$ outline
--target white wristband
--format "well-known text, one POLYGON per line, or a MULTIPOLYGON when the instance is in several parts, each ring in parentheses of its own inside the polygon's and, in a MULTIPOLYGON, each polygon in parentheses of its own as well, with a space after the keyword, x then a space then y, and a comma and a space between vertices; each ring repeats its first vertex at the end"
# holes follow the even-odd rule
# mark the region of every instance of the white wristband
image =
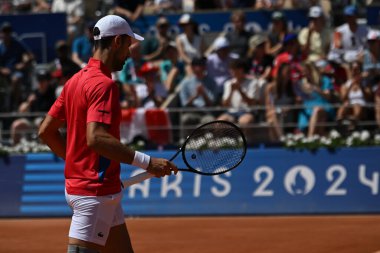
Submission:
POLYGON ((145 169, 149 166, 150 160, 150 156, 138 151, 135 151, 134 159, 132 163, 133 166, 136 166, 145 169))

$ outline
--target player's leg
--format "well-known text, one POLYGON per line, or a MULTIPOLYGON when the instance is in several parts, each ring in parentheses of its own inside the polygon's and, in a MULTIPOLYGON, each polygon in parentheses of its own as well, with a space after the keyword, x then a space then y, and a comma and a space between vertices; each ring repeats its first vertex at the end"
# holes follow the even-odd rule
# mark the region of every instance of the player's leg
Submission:
POLYGON ((114 213, 114 217, 111 229, 105 247, 104 251, 101 253, 134 253, 132 246, 129 234, 124 218, 124 214, 121 203, 121 197, 120 201, 114 213))
POLYGON ((102 253, 132 253, 134 252, 132 246, 128 230, 125 223, 112 227, 106 244, 105 249, 102 253))

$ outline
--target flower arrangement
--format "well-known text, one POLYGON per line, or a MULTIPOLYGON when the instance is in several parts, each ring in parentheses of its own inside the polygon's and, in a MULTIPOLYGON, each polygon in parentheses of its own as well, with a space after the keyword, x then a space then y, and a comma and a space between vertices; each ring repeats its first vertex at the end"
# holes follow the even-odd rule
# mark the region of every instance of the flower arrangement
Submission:
POLYGON ((280 139, 284 146, 291 149, 304 149, 315 150, 319 148, 323 148, 334 149, 341 147, 352 147, 375 146, 380 145, 380 134, 374 134, 372 137, 368 130, 364 130, 360 132, 356 131, 347 137, 343 137, 339 132, 335 130, 331 130, 327 136, 323 136, 315 135, 311 137, 306 137, 303 133, 293 134, 288 134, 280 139))
POLYGON ((6 156, 9 154, 16 154, 33 153, 50 152, 50 148, 45 144, 42 144, 34 140, 35 141, 27 141, 26 139, 22 139, 19 144, 18 144, 14 146, 10 146, 2 145, 0 142, 0 157, 2 156, 6 156))

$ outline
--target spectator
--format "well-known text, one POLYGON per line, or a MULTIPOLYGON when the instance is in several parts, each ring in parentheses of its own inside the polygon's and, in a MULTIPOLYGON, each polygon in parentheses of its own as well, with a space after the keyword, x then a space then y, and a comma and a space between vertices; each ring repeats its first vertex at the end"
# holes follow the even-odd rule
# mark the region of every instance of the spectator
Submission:
POLYGON ((68 38, 67 40, 69 45, 71 45, 73 40, 79 33, 79 31, 83 24, 85 11, 84 10, 84 0, 69 0, 71 1, 63 0, 53 0, 51 10, 54 13, 63 12, 67 14, 67 30, 68 38))
POLYGON ((346 23, 336 28, 334 32, 334 36, 330 51, 328 55, 329 59, 341 62, 352 62, 357 60, 360 54, 365 47, 368 30, 366 25, 357 23, 357 16, 358 12, 356 7, 352 5, 345 7, 344 11, 346 23))
POLYGON ((344 120, 348 120, 349 122, 348 130, 354 130, 356 127, 359 121, 364 119, 367 113, 366 106, 370 99, 371 89, 367 86, 366 88, 363 84, 362 73, 362 63, 356 61, 349 65, 348 72, 348 79, 345 85, 341 87, 340 93, 340 97, 343 104, 338 110, 337 116, 337 120, 340 127, 345 123, 344 120))
POLYGON ((19 105, 31 88, 31 80, 28 79, 28 74, 31 69, 34 58, 32 53, 22 42, 12 35, 13 30, 11 24, 7 22, 4 22, 1 27, 0 56, 0 85, 4 89, 9 91, 9 95, 7 99, 7 102, 3 101, 5 104, 1 111, 10 111, 17 110, 19 105))
POLYGON ((242 10, 237 10, 232 13, 231 18, 230 18, 233 25, 233 30, 229 32, 225 35, 226 39, 229 41, 231 53, 237 55, 237 57, 246 57, 246 56, 248 49, 248 43, 250 38, 253 34, 252 33, 245 30, 246 18, 245 14, 242 10))
POLYGON ((273 58, 272 56, 266 53, 265 48, 267 41, 266 36, 258 34, 251 37, 249 41, 248 57, 250 64, 249 74, 257 78, 269 81, 270 79, 270 75, 272 70, 273 58))
POLYGON ((178 55, 178 51, 175 43, 169 43, 165 50, 165 56, 166 54, 165 60, 161 61, 160 66, 161 81, 165 84, 165 86, 169 93, 172 93, 185 76, 186 75, 184 62, 179 59, 178 55))
POLYGON ((207 107, 216 106, 217 100, 215 92, 216 88, 216 84, 214 80, 209 76, 208 76, 206 67, 207 61, 204 57, 200 58, 194 58, 191 64, 192 70, 192 74, 184 79, 180 84, 181 89, 179 94, 181 103, 183 107, 187 108, 191 107, 200 109, 193 111, 187 112, 183 112, 180 117, 180 121, 181 129, 185 129, 184 130, 181 135, 182 137, 186 137, 189 133, 185 128, 189 126, 193 126, 205 123, 213 120, 214 118, 213 114, 208 110, 203 110, 207 107))
POLYGON ((368 48, 364 50, 361 61, 363 62, 363 75, 365 86, 376 88, 373 86, 377 83, 373 81, 375 80, 373 79, 377 79, 380 74, 380 31, 376 30, 370 30, 367 35, 367 40, 368 48))
MULTIPOLYGON (((291 66, 292 73, 294 69, 299 67, 298 66, 302 60, 300 56, 300 49, 298 41, 297 36, 296 34, 291 33, 286 35, 283 41, 283 48, 284 48, 283 52, 278 55, 277 56, 274 60, 274 65, 272 71, 272 77, 275 77, 277 75, 277 71, 279 67, 283 63, 289 63, 291 66)), ((296 75, 291 77, 293 78, 291 79, 296 79, 299 77, 296 75)), ((295 74, 297 74, 297 71, 295 71, 295 74)))
POLYGON ((224 120, 236 123, 243 127, 244 130, 247 134, 248 126, 254 122, 256 113, 249 107, 260 104, 260 99, 261 89, 264 89, 265 80, 254 78, 247 78, 247 65, 245 60, 241 59, 234 59, 230 64, 229 68, 232 78, 225 82, 222 102, 222 106, 229 108, 227 111, 218 117, 219 120, 224 120))
MULTIPOLYGON (((266 114, 266 121, 269 127, 269 137, 271 141, 278 141, 284 134, 283 124, 292 123, 296 122, 296 110, 289 107, 296 104, 296 96, 294 91, 293 84, 290 73, 290 65, 284 62, 279 68, 277 75, 273 81, 267 85, 264 96, 265 100, 266 114)), ((286 131, 288 131, 288 127, 286 131)))
POLYGON ((296 93, 303 104, 304 108, 299 112, 298 125, 299 130, 304 131, 307 129, 307 134, 310 138, 315 135, 325 136, 325 123, 334 119, 335 117, 335 111, 331 104, 333 92, 333 86, 332 82, 321 82, 318 71, 312 63, 307 63, 302 66, 301 71, 302 79, 296 82, 296 93))
POLYGON ((122 69, 119 74, 119 79, 122 84, 122 88, 127 103, 126 107, 137 107, 137 102, 138 100, 135 87, 140 84, 144 85, 145 81, 138 74, 139 70, 141 69, 143 65, 146 61, 144 60, 142 56, 140 47, 141 43, 133 43, 130 48, 130 57, 126 61, 122 69))
POLYGON ((309 15, 308 13, 309 21, 309 25, 301 30, 298 36, 298 40, 302 50, 303 58, 311 62, 314 62, 322 58, 326 58, 329 48, 331 42, 329 32, 327 28, 322 8, 319 6, 312 6, 309 10, 309 15))
POLYGON ((48 66, 49 72, 51 72, 54 79, 57 84, 57 95, 58 95, 66 82, 69 79, 77 72, 80 70, 80 66, 73 61, 70 56, 69 47, 66 41, 62 40, 58 40, 55 45, 56 57, 48 66))
POLYGON ((228 41, 225 37, 218 37, 213 43, 214 52, 207 56, 207 70, 211 78, 213 78, 217 85, 216 95, 221 98, 223 91, 224 82, 231 78, 231 76, 229 69, 229 65, 233 58, 233 57, 230 53, 230 45, 228 41))
POLYGON ((138 73, 139 76, 145 81, 144 84, 136 86, 136 92, 138 100, 137 105, 138 107, 149 108, 159 108, 167 96, 167 91, 163 83, 161 82, 158 74, 159 68, 150 62, 145 62, 142 66, 138 73))
POLYGON ((79 36, 74 39, 72 47, 72 59, 76 64, 82 68, 86 66, 88 61, 92 55, 93 47, 93 30, 95 23, 93 22, 89 22, 84 32, 84 34, 79 36))
POLYGON ((192 59, 201 57, 204 53, 205 49, 205 44, 203 39, 198 33, 197 25, 196 23, 189 14, 183 14, 179 20, 179 24, 184 31, 178 35, 176 39, 176 42, 180 58, 189 66, 191 65, 192 59))
POLYGON ((271 18, 272 22, 270 31, 268 33, 268 41, 266 45, 266 52, 272 56, 276 56, 282 51, 283 47, 283 42, 285 38, 288 33, 288 28, 287 21, 283 13, 284 12, 277 11, 273 12, 271 18))
POLYGON ((29 0, 12 0, 13 8, 13 13, 16 14, 27 14, 31 12, 32 11, 33 3, 35 1, 29 0))
POLYGON ((113 9, 114 14, 119 15, 125 18, 129 23, 133 23, 141 17, 143 16, 145 1, 146 0, 115 0, 115 4, 114 11, 113 9))
POLYGON ((142 46, 142 53, 145 60, 148 61, 162 60, 164 55, 164 51, 169 43, 170 43, 172 39, 170 37, 168 31, 170 24, 167 18, 163 16, 157 19, 156 24, 156 31, 154 35, 154 36, 149 37, 143 41, 142 46))
MULTIPOLYGON (((50 74, 45 70, 40 70, 36 76, 38 84, 37 87, 20 106, 18 111, 21 113, 30 112, 47 112, 54 102, 55 100, 55 93, 54 88, 50 83, 50 74)), ((11 130, 11 134, 12 142, 14 145, 18 144, 22 137, 27 135, 25 134, 30 134, 33 129, 37 129, 43 118, 44 117, 38 117, 32 120, 25 118, 21 118, 17 119, 12 123, 11 130)))

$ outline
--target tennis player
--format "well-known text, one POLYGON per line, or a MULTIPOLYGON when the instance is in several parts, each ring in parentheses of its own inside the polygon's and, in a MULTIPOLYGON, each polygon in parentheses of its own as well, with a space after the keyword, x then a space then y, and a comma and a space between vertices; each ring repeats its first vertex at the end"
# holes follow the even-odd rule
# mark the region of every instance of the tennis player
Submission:
POLYGON ((141 36, 133 33, 129 25, 123 18, 113 15, 109 15, 99 19, 94 28, 94 50, 93 57, 89 60, 88 65, 67 81, 60 95, 54 103, 40 127, 39 132, 40 138, 50 147, 52 151, 65 160, 65 189, 66 199, 73 212, 69 235, 68 252, 84 253, 133 252, 121 205, 122 193, 120 177, 120 162, 140 167, 153 174, 158 178, 178 172, 176 165, 165 159, 151 157, 141 152, 135 151, 121 144, 119 128, 121 117, 118 88, 111 78, 111 72, 121 70, 125 61, 130 55, 129 48, 133 42, 144 40, 141 36), (58 129, 67 124, 67 138, 63 137, 58 129))

